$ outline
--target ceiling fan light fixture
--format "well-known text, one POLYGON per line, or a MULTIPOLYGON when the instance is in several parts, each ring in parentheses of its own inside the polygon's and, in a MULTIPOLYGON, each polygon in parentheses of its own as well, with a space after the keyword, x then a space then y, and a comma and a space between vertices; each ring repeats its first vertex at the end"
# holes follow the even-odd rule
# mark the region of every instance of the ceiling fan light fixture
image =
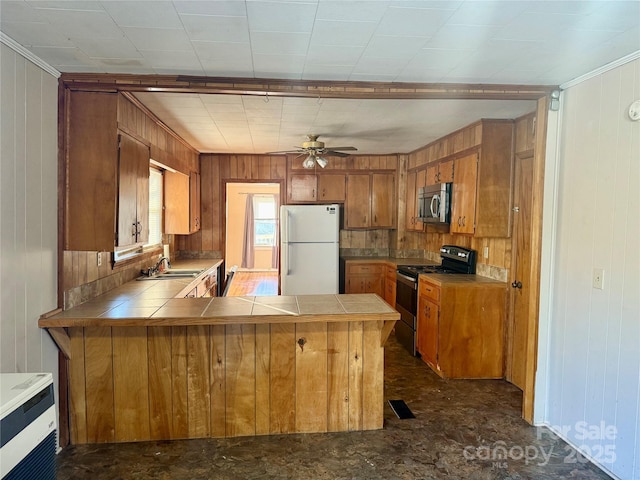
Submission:
POLYGON ((316 157, 316 161, 318 165, 322 168, 324 168, 328 165, 328 161, 325 158, 321 157, 316 157))
POLYGON ((316 158, 314 154, 310 154, 303 162, 302 166, 306 169, 310 169, 315 167, 316 158))

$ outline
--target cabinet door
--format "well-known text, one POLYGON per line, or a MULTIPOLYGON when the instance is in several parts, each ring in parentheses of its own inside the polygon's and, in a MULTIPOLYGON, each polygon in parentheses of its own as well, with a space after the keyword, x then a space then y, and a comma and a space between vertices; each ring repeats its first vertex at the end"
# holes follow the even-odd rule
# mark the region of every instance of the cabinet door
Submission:
POLYGON ((437 164, 435 165, 431 165, 427 167, 426 172, 426 185, 435 185, 439 183, 440 183, 438 177, 439 173, 438 166, 437 164))
POLYGON ((347 179, 347 192, 345 210, 345 228, 368 228, 370 225, 370 178, 369 174, 350 174, 347 179))
POLYGON ((435 368, 437 366, 438 344, 439 310, 439 306, 424 295, 420 295, 418 302, 419 309, 418 313, 417 332, 417 348, 421 355, 423 360, 435 368))
POLYGON ((179 172, 164 171, 164 233, 169 234, 189 234, 189 201, 190 179, 185 175, 179 172))
POLYGON ((117 246, 126 246, 146 242, 148 238, 149 153, 149 148, 126 134, 119 134, 118 171, 118 219, 117 246))
POLYGON ((384 275, 369 275, 366 280, 366 293, 374 293, 384 299, 384 290, 383 285, 384 281, 384 275))
POLYGON ((149 239, 149 169, 150 149, 147 145, 137 142, 136 159, 137 181, 136 198, 137 196, 136 209, 136 213, 137 223, 139 227, 136 239, 137 243, 147 244, 149 239))
POLYGON ((415 172, 411 172, 408 176, 407 193, 406 191, 407 200, 406 223, 406 229, 409 231, 424 231, 424 223, 418 219, 419 206, 418 205, 418 195, 420 188, 425 187, 426 169, 422 169, 415 172))
POLYGON ((64 246, 65 250, 97 251, 113 251, 114 244, 114 235, 118 228, 117 209, 118 181, 118 144, 116 119, 117 115, 117 94, 107 93, 72 91, 67 94, 68 123, 65 127, 65 134, 69 139, 65 161, 66 175, 66 189, 64 246))
POLYGON ((201 227, 201 197, 200 174, 196 172, 190 172, 189 181, 189 212, 190 216, 189 223, 189 231, 192 233, 199 231, 201 227))
POLYGON ((477 173, 477 166, 478 154, 474 153, 455 160, 455 181, 453 186, 452 199, 452 210, 450 232, 455 233, 474 234, 477 173))
POLYGON ((417 175, 416 171, 412 171, 407 173, 407 181, 405 201, 406 206, 405 217, 405 227, 407 231, 413 231, 416 227, 417 197, 416 177, 417 175))
POLYGON ((320 201, 343 202, 345 201, 346 193, 346 176, 343 174, 321 174, 317 176, 318 180, 318 196, 320 201))
POLYGON ((394 308, 395 308, 396 290, 396 267, 387 267, 386 272, 384 285, 385 289, 385 293, 384 298, 386 302, 394 308))
POLYGON ((289 200, 292 202, 311 202, 317 200, 317 178, 315 174, 297 174, 295 175, 291 175, 289 179, 289 200))
POLYGON ((370 223, 372 227, 381 228, 391 228, 395 226, 395 207, 396 203, 395 194, 395 175, 391 174, 372 174, 371 179, 371 206, 370 223))
POLYGON ((454 160, 447 160, 449 161, 441 162, 438 166, 438 183, 448 183, 454 181, 454 160))
POLYGON ((349 294, 360 293, 366 293, 367 287, 367 282, 368 276, 364 275, 349 275, 346 280, 345 293, 349 294))

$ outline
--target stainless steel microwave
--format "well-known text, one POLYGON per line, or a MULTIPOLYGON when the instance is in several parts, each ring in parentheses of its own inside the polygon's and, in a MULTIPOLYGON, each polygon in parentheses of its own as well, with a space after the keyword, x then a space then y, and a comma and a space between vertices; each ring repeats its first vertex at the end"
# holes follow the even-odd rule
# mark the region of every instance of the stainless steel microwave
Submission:
POLYGON ((452 183, 443 183, 439 184, 421 187, 418 192, 418 219, 423 222, 434 224, 449 224, 451 215, 451 199, 452 183))

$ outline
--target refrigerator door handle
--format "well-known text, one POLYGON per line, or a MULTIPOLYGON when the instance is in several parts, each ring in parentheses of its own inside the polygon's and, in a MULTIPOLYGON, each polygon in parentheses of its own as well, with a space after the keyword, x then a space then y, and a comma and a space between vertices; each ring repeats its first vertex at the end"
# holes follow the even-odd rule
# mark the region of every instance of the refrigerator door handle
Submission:
POLYGON ((289 243, 287 243, 286 263, 287 267, 287 275, 291 275, 292 271, 291 264, 291 257, 290 252, 291 244, 289 243))

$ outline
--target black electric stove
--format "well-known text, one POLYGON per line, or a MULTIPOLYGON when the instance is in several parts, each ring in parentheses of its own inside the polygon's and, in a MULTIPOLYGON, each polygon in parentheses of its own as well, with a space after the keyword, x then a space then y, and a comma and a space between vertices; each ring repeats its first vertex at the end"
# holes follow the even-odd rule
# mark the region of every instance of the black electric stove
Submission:
POLYGON ((418 278, 419 274, 474 274, 476 269, 476 251, 452 245, 445 245, 440 248, 441 265, 397 265, 396 308, 401 315, 401 319, 396 323, 395 332, 399 341, 412 355, 416 355, 417 302, 418 278))
POLYGON ((441 259, 442 261, 440 265, 398 265, 397 272, 416 279, 419 274, 475 274, 476 268, 476 251, 457 246, 447 245, 443 245, 440 250, 441 259))

